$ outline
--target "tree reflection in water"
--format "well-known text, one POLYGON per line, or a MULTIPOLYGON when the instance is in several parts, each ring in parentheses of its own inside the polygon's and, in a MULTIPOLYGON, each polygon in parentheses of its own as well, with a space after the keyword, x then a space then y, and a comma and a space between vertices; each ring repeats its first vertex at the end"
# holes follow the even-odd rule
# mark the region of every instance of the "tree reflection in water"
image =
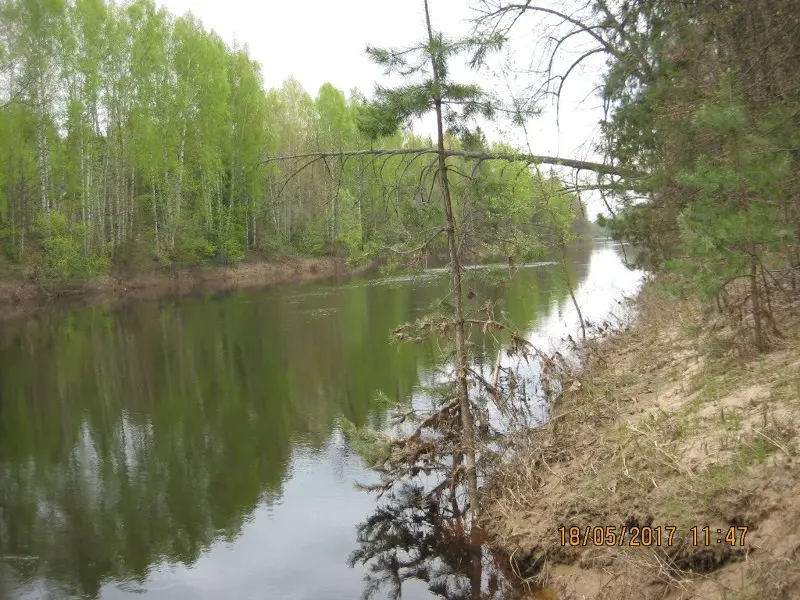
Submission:
POLYGON ((424 583, 433 595, 450 600, 510 600, 517 597, 513 574, 504 559, 493 556, 483 545, 485 540, 477 527, 469 527, 469 516, 459 509, 454 497, 444 502, 428 496, 423 486, 407 483, 392 490, 371 516, 358 526, 358 540, 360 547, 350 556, 350 566, 362 564, 368 567, 362 599, 367 600, 381 593, 392 600, 402 598, 402 585, 415 579, 424 583))

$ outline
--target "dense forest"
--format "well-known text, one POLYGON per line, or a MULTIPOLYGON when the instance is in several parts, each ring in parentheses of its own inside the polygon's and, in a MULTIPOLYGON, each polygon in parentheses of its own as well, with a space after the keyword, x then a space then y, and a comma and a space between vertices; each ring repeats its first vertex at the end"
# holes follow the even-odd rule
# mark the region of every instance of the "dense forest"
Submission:
MULTIPOLYGON (((345 93, 326 83, 313 97, 292 79, 278 89, 264 90, 259 66, 243 47, 230 47, 190 15, 176 18, 149 0, 119 4, 102 0, 50 0, 43 2, 8 0, 0 5, 0 250, 5 268, 50 281, 93 275, 111 268, 139 271, 166 266, 237 262, 249 255, 338 255, 359 261, 410 240, 441 219, 440 207, 425 202, 424 161, 407 161, 401 156, 376 163, 368 157, 289 174, 281 165, 261 163, 265 157, 340 149, 431 147, 431 142, 403 131, 378 137, 362 134, 366 99, 358 90, 345 93)), ((521 225, 534 221, 530 198, 535 182, 554 190, 560 184, 533 174, 527 167, 485 162, 480 165, 480 195, 473 177, 453 189, 456 207, 469 195, 472 216, 494 221, 483 239, 471 238, 472 249, 491 253, 492 236, 509 220, 521 225)), ((488 148, 480 130, 465 135, 449 134, 451 148, 488 148)), ((466 158, 450 159, 454 172, 470 172, 473 167, 466 158)))
POLYGON ((800 52, 800 4, 785 0, 728 3, 645 0, 618 3, 601 0, 566 23, 562 33, 579 32, 609 58, 602 89, 608 111, 600 146, 609 159, 629 169, 629 176, 606 183, 612 217, 608 222, 617 238, 629 240, 640 248, 640 262, 653 271, 669 271, 678 277, 683 292, 699 292, 709 303, 751 329, 756 347, 766 348, 770 338, 781 338, 780 314, 797 300, 800 259, 800 210, 798 180, 800 161, 800 82, 796 67, 800 52))
POLYGON ((477 21, 487 30, 508 33, 533 24, 542 32, 537 48, 545 67, 530 73, 542 83, 533 89, 560 102, 566 81, 580 71, 581 64, 599 55, 606 59, 596 90, 605 110, 596 147, 606 162, 623 172, 599 177, 592 183, 606 204, 599 221, 617 237, 638 247, 638 263, 654 273, 668 272, 682 293, 698 293, 713 306, 753 331, 751 338, 762 349, 782 334, 777 314, 797 300, 800 259, 800 204, 798 200, 798 175, 800 164, 800 83, 796 67, 800 51, 800 6, 794 1, 740 2, 645 0, 566 2, 550 7, 497 0, 481 0, 477 21))

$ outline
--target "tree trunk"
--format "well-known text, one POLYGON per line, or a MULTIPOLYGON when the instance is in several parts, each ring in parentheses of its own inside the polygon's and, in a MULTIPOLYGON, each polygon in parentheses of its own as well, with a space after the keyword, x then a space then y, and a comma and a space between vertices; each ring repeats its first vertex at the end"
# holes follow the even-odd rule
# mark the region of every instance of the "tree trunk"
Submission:
POLYGON ((79 159, 80 167, 80 183, 83 188, 80 192, 81 202, 81 211, 83 230, 83 238, 84 253, 88 254, 89 248, 87 212, 88 176, 86 163, 85 150, 85 144, 84 140, 85 128, 81 118, 80 129, 80 134, 79 149, 80 155, 79 159))
POLYGON ((40 202, 42 213, 49 217, 48 171, 48 144, 45 130, 44 117, 40 118, 38 138, 39 170, 40 202))
MULTIPOLYGON (((460 257, 456 236, 456 230, 448 181, 444 139, 440 77, 436 59, 432 55, 431 60, 433 77, 434 101, 437 125, 438 159, 438 173, 446 219, 446 231, 451 262, 451 273, 454 298, 454 304, 457 383, 459 390, 459 402, 462 425, 462 440, 464 447, 468 497, 473 517, 478 514, 477 473, 475 454, 475 438, 474 423, 469 396, 467 375, 468 365, 463 307, 460 257)), ((429 42, 433 45, 434 39, 429 13, 428 0, 424 0, 425 14, 429 38, 429 42)))
MULTIPOLYGON (((755 245, 751 245, 751 259, 750 276, 752 303, 754 320, 754 330, 755 344, 758 350, 763 350, 764 346, 761 318, 761 304, 759 296, 759 291, 757 271, 758 267, 758 260, 756 254, 755 245)), ((748 213, 748 222, 749 220, 749 211, 748 213)))
MULTIPOLYGON (((747 246, 750 257, 750 274, 749 274, 754 322, 754 340, 756 348, 760 351, 764 349, 764 341, 762 332, 761 309, 757 271, 758 267, 757 246, 753 239, 753 235, 751 223, 751 209, 748 191, 746 188, 740 188, 741 200, 745 214, 747 235, 750 241, 747 246)), ((740 147, 738 140, 734 139, 733 147, 734 165, 737 171, 741 170, 740 159, 740 147)))
POLYGON ((156 191, 154 179, 151 179, 152 207, 152 211, 154 231, 155 251, 156 256, 160 259, 161 255, 161 246, 157 211, 156 200, 156 191))
POLYGON ((187 123, 185 116, 182 127, 179 154, 179 167, 175 211, 173 216, 173 220, 170 224, 170 248, 174 250, 175 244, 175 236, 180 220, 180 216, 182 203, 183 187, 186 132, 187 123))
POLYGON ((359 178, 359 194, 357 202, 358 217, 360 226, 360 236, 361 245, 362 249, 368 238, 368 230, 365 221, 363 207, 364 187, 363 164, 363 156, 358 163, 360 167, 358 171, 361 175, 359 178))

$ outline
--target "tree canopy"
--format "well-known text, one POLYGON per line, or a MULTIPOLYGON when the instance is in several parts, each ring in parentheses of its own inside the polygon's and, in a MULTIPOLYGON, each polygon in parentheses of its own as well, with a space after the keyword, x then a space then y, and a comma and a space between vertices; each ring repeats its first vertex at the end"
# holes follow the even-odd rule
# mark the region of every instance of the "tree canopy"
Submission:
MULTIPOLYGON (((262 162, 270 156, 348 149, 431 148, 431 143, 401 126, 425 108, 431 80, 411 89, 378 89, 373 102, 356 90, 345 92, 325 83, 313 96, 290 78, 280 88, 265 90, 258 64, 244 47, 228 45, 190 14, 176 18, 151 0, 117 3, 107 0, 53 0, 41 3, 8 0, 0 9, 0 265, 49 281, 96 275, 110 269, 121 271, 239 261, 252 254, 267 257, 283 254, 336 255, 362 261, 418 234, 438 218, 421 183, 431 173, 425 161, 396 156, 377 162, 365 157, 348 161, 326 160, 293 173, 294 167, 262 162)), ((496 192, 486 200, 487 210, 499 197, 520 196, 536 175, 494 163, 481 168, 496 192)), ((491 102, 473 86, 456 84, 444 78, 441 91, 468 113, 491 113, 491 102)), ((486 48, 469 38, 441 51, 471 50, 472 61, 479 61, 486 48)), ((397 57, 372 48, 373 56, 392 71, 406 69, 397 57)), ((463 131, 450 127, 447 149, 459 153, 463 131)), ((471 170, 471 157, 452 157, 453 169, 471 170)), ((517 153, 482 142, 471 151, 517 153)))

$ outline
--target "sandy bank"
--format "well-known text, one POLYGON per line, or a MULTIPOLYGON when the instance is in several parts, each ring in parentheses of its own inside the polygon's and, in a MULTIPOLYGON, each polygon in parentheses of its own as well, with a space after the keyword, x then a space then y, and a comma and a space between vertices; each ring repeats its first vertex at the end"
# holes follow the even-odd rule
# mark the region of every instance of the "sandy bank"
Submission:
POLYGON ((509 457, 487 485, 483 523, 494 545, 512 557, 522 574, 551 588, 547 598, 572 599, 800 599, 800 467, 797 434, 800 421, 800 323, 797 318, 783 321, 785 339, 775 341, 772 351, 760 356, 750 351, 744 335, 706 317, 695 303, 664 299, 650 284, 637 302, 638 316, 630 328, 584 346, 584 369, 567 380, 568 391, 553 410, 554 418, 543 428, 526 432, 513 444, 509 457))

